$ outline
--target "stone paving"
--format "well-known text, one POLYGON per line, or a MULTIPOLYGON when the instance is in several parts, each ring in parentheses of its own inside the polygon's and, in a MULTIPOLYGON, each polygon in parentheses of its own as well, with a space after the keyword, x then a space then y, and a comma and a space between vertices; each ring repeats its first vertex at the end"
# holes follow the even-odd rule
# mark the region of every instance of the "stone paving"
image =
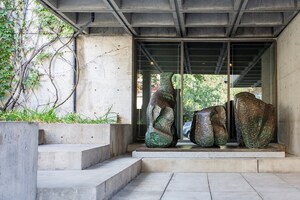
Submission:
POLYGON ((300 200, 300 174, 290 173, 283 174, 269 173, 142 173, 111 199, 116 200, 156 200, 160 199, 165 200, 192 200, 196 199, 203 200, 287 200, 300 200))

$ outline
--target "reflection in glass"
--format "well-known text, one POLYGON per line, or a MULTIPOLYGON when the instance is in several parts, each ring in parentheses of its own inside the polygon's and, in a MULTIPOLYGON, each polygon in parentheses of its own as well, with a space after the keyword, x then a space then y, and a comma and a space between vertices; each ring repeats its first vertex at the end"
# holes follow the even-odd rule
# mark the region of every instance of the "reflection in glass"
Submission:
MULTIPOLYGON (((143 139, 147 130, 147 118, 146 114, 147 108, 151 95, 156 92, 159 88, 160 84, 160 74, 164 72, 172 72, 175 74, 172 79, 175 90, 177 94, 177 108, 176 106, 177 116, 180 112, 180 73, 180 43, 148 43, 142 42, 137 44, 137 129, 138 139, 143 139)), ((176 127, 179 127, 180 123, 176 122, 176 127)), ((177 134, 180 135, 180 132, 177 134)))

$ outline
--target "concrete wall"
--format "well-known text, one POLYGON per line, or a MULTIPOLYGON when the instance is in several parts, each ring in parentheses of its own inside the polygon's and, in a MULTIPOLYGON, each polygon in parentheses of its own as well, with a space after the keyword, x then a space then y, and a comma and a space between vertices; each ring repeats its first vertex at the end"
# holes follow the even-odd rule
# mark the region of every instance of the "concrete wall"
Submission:
POLYGON ((112 157, 116 156, 121 155, 127 152, 127 146, 133 142, 132 127, 132 125, 126 124, 111 124, 110 127, 110 141, 111 155, 112 157))
POLYGON ((119 114, 120 119, 119 123, 132 124, 131 114, 132 116, 132 88, 133 66, 132 59, 133 49, 131 36, 80 36, 78 39, 78 48, 79 64, 81 72, 79 85, 77 91, 77 111, 87 116, 92 117, 103 114, 111 107, 113 107, 111 111, 119 114))
POLYGON ((3 200, 36 200, 37 176, 37 167, 38 145, 38 127, 36 124, 22 123, 17 123, 1 122, 0 125, 0 199, 3 200))
POLYGON ((300 19, 300 15, 299 13, 280 35, 277 42, 277 62, 278 96, 278 125, 279 127, 278 132, 279 142, 285 144, 287 148, 287 152, 293 154, 300 156, 300 87, 300 19))
MULTIPOLYGON (((87 117, 103 116, 111 106, 112 110, 110 111, 119 116, 119 123, 126 124, 132 124, 132 92, 133 64, 132 60, 133 52, 133 41, 131 36, 94 36, 79 36, 77 40, 77 50, 79 62, 78 66, 80 69, 80 75, 76 98, 77 100, 76 104, 77 112, 87 117)), ((68 97, 73 87, 74 69, 74 57, 72 51, 73 42, 70 45, 62 50, 63 54, 56 57, 52 64, 52 77, 58 91, 59 103, 68 97)), ((52 105, 56 96, 55 89, 49 78, 49 60, 46 60, 39 64, 39 70, 41 74, 38 87, 31 93, 23 97, 23 104, 32 109, 41 108, 48 104, 52 105)), ((73 111, 74 102, 72 97, 57 110, 62 115, 73 111)), ((55 50, 62 46, 62 42, 58 42, 49 48, 49 52, 55 52, 55 50)))
POLYGON ((110 144, 110 153, 112 157, 120 155, 126 153, 127 149, 127 146, 133 142, 132 129, 132 125, 128 124, 64 124, 60 123, 48 124, 39 124, 39 128, 44 130, 45 134, 45 143, 48 144, 110 144))
POLYGON ((274 104, 275 94, 274 73, 274 67, 275 69, 274 62, 274 49, 273 45, 268 49, 267 49, 265 53, 262 56, 261 60, 262 72, 262 78, 261 76, 262 83, 261 81, 262 87, 262 100, 267 103, 274 104))
MULTIPOLYGON (((61 50, 59 55, 54 58, 51 67, 51 76, 55 85, 57 88, 59 101, 57 102, 59 103, 66 99, 70 94, 73 88, 73 75, 74 59, 72 51, 72 47, 73 43, 71 43, 61 50)), ((23 95, 21 100, 22 104, 30 108, 34 109, 39 108, 43 109, 47 105, 52 106, 54 101, 56 100, 56 92, 54 87, 50 80, 50 73, 49 69, 50 63, 50 59, 46 59, 39 63, 39 65, 35 68, 40 72, 39 85, 33 90, 35 91, 28 90, 25 95, 23 95)), ((57 111, 62 115, 73 111, 73 96, 68 101, 63 104, 57 111)), ((66 43, 70 38, 62 38, 62 41, 59 41, 48 47, 45 53, 49 53, 51 55, 66 43)), ((42 44, 47 42, 47 40, 42 40, 42 44)))

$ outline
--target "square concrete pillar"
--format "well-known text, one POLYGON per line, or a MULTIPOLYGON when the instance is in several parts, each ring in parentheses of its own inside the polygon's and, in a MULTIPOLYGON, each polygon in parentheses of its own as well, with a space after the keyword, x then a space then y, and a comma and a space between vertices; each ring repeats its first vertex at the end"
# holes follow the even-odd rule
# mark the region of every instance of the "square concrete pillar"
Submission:
POLYGON ((37 124, 31 123, 0 122, 0 199, 7 200, 36 200, 37 182, 37 166, 38 144, 38 128, 37 124))

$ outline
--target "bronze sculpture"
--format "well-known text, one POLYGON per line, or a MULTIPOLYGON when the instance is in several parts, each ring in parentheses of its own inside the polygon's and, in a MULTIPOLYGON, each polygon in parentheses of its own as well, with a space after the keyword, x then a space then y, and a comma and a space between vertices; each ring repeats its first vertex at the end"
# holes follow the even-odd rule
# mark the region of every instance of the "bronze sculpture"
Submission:
POLYGON ((243 92, 235 95, 235 102, 234 106, 236 127, 237 131, 238 142, 240 146, 244 145, 249 148, 260 148, 265 147, 269 144, 272 139, 274 135, 276 121, 275 120, 275 110, 273 105, 264 103, 262 100, 257 99, 253 94, 247 92, 243 92))
POLYGON ((145 142, 147 147, 156 148, 160 147, 161 148, 176 146, 178 138, 176 133, 175 122, 175 111, 174 111, 176 103, 175 97, 175 93, 171 79, 172 79, 173 73, 162 73, 160 76, 160 88, 152 95, 149 103, 147 109, 147 122, 148 126, 145 138, 145 142))
POLYGON ((226 145, 228 138, 228 134, 226 126, 226 112, 224 107, 222 106, 215 106, 207 108, 200 110, 202 111, 196 111, 194 114, 191 130, 190 136, 190 140, 194 143, 201 146, 202 147, 210 147, 214 145, 214 144, 218 146, 223 147, 226 145))

